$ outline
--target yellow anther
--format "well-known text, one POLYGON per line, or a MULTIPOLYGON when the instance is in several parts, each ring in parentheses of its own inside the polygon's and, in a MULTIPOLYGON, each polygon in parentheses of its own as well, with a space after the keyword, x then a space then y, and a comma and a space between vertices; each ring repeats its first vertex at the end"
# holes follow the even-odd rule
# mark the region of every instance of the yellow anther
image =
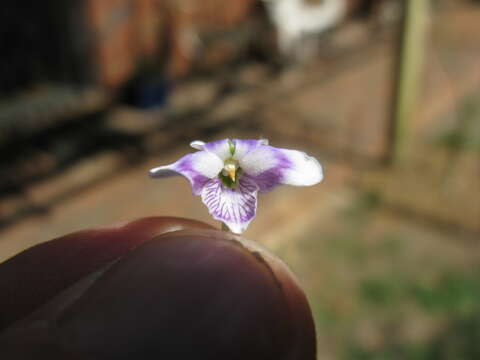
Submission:
POLYGON ((227 176, 233 181, 231 182, 235 183, 237 175, 237 171, 239 167, 239 165, 237 161, 233 159, 228 159, 224 162, 224 166, 222 172, 223 176, 227 176))
POLYGON ((236 168, 235 164, 229 163, 231 164, 226 164, 224 167, 225 172, 232 181, 235 182, 236 172, 236 168))

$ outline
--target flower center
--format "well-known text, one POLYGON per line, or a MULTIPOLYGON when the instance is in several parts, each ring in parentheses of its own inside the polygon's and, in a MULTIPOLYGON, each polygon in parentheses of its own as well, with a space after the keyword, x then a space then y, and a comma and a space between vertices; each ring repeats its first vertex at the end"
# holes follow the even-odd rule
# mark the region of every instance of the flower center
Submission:
POLYGON ((228 187, 232 187, 237 183, 241 170, 239 167, 239 162, 231 158, 226 160, 225 160, 223 168, 219 174, 219 178, 222 180, 223 184, 227 186, 228 187))

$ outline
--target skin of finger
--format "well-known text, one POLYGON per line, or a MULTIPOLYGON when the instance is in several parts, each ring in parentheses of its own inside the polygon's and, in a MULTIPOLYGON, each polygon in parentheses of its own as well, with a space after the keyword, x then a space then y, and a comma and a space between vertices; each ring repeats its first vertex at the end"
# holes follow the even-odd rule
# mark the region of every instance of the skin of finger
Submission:
POLYGON ((10 333, 17 345, 13 350, 17 356, 19 349, 37 354, 48 353, 48 359, 69 359, 70 355, 80 359, 118 359, 143 358, 208 359, 213 358, 279 360, 315 360, 315 332, 309 305, 294 276, 282 261, 255 243, 232 234, 210 230, 194 229, 173 232, 159 236, 140 246, 111 266, 82 280, 35 314, 25 325, 10 333), (25 344, 25 333, 30 342, 25 344))
POLYGON ((266 250, 254 243, 245 244, 239 237, 222 232, 209 230, 186 230, 163 235, 141 246, 130 256, 123 259, 114 265, 74 304, 59 318, 57 331, 63 348, 76 350, 89 356, 97 356, 102 359, 119 359, 160 357, 180 359, 209 359, 213 358, 278 360, 315 359, 315 331, 309 306, 296 280, 280 259, 270 254, 266 261, 266 250))
POLYGON ((172 231, 191 228, 197 228, 212 229, 210 225, 194 220, 171 217, 146 217, 131 222, 94 229, 84 230, 66 235, 37 245, 22 252, 0 264, 0 288, 2 292, 0 299, 0 331, 16 321, 21 319, 83 277, 112 262, 117 260, 139 245, 157 235, 172 231))
POLYGON ((316 359, 316 333, 315 326, 309 303, 299 281, 285 262, 267 249, 264 248, 259 242, 250 240, 235 234, 208 230, 195 230, 187 229, 181 231, 169 234, 169 237, 184 236, 193 235, 193 233, 214 239, 219 239, 231 241, 248 251, 250 255, 254 257, 257 262, 266 266, 281 289, 287 308, 284 312, 289 314, 289 325, 292 330, 289 335, 290 340, 289 345, 277 359, 316 359))

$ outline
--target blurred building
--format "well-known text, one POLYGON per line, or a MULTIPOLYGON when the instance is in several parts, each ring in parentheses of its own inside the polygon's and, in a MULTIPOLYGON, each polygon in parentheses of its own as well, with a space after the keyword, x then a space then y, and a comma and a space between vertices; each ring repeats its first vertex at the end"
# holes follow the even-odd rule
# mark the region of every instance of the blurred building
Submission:
POLYGON ((72 0, 63 1, 49 0, 40 2, 19 3, 14 1, 6 1, 4 5, 2 24, 2 42, 1 93, 6 94, 33 86, 43 82, 55 82, 72 83, 81 85, 96 84, 115 86, 125 80, 133 70, 137 57, 152 55, 158 43, 156 36, 158 36, 158 19, 154 0, 102 0, 98 1, 72 0))
POLYGON ((23 3, 7 0, 3 4, 1 19, 1 41, 2 64, 0 71, 0 94, 6 95, 45 82, 64 82, 84 85, 91 84, 113 87, 118 86, 128 79, 139 65, 149 60, 159 65, 168 63, 171 73, 184 73, 195 53, 212 33, 228 30, 246 18, 254 1, 246 0, 232 2, 179 0, 52 0, 23 3))

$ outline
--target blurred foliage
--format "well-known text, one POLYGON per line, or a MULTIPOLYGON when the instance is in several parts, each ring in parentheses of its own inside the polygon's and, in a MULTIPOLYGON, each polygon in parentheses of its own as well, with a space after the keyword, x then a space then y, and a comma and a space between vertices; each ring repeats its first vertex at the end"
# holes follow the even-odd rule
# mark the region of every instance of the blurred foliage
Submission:
POLYGON ((380 194, 374 190, 360 191, 354 199, 341 208, 335 219, 320 223, 309 231, 312 235, 284 248, 280 253, 299 275, 310 301, 318 332, 320 355, 329 358, 352 360, 421 360, 480 359, 480 266, 468 265, 460 260, 469 249, 460 244, 452 244, 454 238, 447 236, 439 238, 437 233, 427 235, 421 226, 400 220, 386 211, 384 202, 380 194))
POLYGON ((393 281, 387 277, 365 280, 360 287, 360 293, 363 298, 373 305, 378 306, 390 305, 395 302, 402 302, 413 300, 425 314, 446 319, 442 328, 431 338, 423 342, 415 343, 393 343, 379 350, 373 350, 361 345, 347 345, 348 350, 345 359, 366 360, 423 359, 421 360, 480 359, 480 267, 471 272, 445 271, 434 284, 426 284, 413 279, 401 282, 393 281))
POLYGON ((468 149, 478 151, 480 151, 480 92, 477 92, 466 98, 458 107, 456 115, 458 118, 456 126, 448 131, 440 135, 437 141, 438 144, 454 150, 468 149))
POLYGON ((436 284, 431 285, 419 283, 412 283, 408 290, 422 308, 426 311, 439 314, 446 313, 450 315, 471 316, 480 310, 479 302, 480 296, 480 269, 477 269, 471 273, 462 273, 453 271, 445 272, 436 284))

